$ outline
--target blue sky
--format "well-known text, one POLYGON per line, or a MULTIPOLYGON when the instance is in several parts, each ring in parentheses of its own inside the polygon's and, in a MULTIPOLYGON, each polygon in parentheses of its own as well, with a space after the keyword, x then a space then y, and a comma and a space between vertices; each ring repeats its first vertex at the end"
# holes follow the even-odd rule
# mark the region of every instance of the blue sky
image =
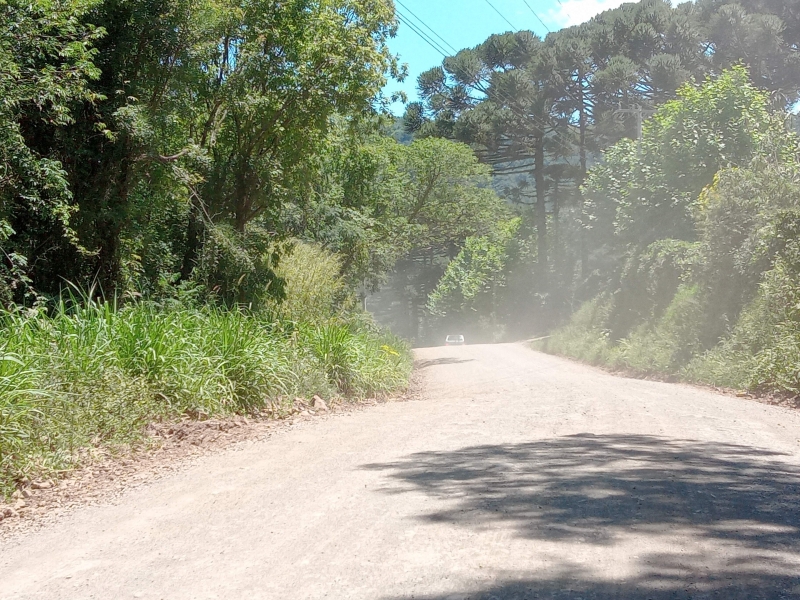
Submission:
MULTIPOLYGON (((516 29, 529 29, 542 36, 548 32, 531 10, 535 11, 550 30, 556 30, 569 25, 580 23, 603 11, 621 5, 623 0, 547 0, 526 0, 515 0, 394 0, 401 20, 407 19, 425 31, 431 37, 435 37, 420 24, 414 14, 457 50, 474 46, 484 41, 489 35, 512 30, 511 24, 516 29)), ((403 83, 390 82, 385 89, 388 94, 402 89, 407 93, 410 101, 416 100, 416 80, 418 75, 430 68, 441 64, 442 55, 419 37, 409 26, 401 21, 396 37, 390 41, 390 47, 394 53, 400 55, 400 62, 408 64, 409 76, 403 83)), ((396 114, 403 114, 403 105, 392 107, 396 114)))

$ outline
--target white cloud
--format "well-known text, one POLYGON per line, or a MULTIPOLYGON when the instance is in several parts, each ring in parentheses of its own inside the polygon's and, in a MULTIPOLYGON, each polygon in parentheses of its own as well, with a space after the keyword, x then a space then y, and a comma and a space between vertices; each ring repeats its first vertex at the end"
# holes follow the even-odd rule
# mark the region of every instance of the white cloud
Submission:
POLYGON ((550 18, 561 26, 565 27, 579 24, 588 20, 592 17, 606 10, 613 9, 630 0, 562 0, 550 13, 550 18))

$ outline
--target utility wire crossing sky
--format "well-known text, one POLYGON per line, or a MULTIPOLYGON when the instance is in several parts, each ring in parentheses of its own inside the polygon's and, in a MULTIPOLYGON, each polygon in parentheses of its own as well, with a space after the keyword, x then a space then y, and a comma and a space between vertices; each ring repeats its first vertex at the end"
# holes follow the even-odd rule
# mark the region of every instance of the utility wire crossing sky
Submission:
MULTIPOLYGON (((451 55, 462 49, 480 44, 492 34, 510 31, 530 30, 543 37, 549 32, 586 21, 600 12, 619 6, 624 0, 395 0, 399 23, 397 36, 389 42, 392 51, 400 56, 400 62, 408 64, 408 77, 403 83, 391 82, 384 88, 387 95, 401 90, 406 92, 410 102, 417 99, 416 85, 417 77, 423 72, 442 63, 443 55, 451 55)), ((392 108, 397 115, 403 114, 404 107, 398 103, 392 108)))

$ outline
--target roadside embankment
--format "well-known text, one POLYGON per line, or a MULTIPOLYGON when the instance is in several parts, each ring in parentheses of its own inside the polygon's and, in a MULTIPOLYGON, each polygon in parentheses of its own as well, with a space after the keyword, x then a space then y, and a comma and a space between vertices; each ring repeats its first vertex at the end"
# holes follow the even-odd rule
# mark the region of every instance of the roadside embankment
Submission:
POLYGON ((147 430, 154 423, 178 422, 183 418, 202 420, 217 417, 271 413, 278 416, 295 410, 297 398, 352 399, 377 397, 405 389, 411 368, 410 352, 403 341, 380 330, 363 318, 334 318, 318 323, 288 321, 236 310, 141 302, 118 308, 110 304, 89 302, 70 306, 63 303, 50 312, 5 312, 0 315, 0 498, 33 481, 56 477, 90 459, 93 450, 126 450, 151 438, 147 430))

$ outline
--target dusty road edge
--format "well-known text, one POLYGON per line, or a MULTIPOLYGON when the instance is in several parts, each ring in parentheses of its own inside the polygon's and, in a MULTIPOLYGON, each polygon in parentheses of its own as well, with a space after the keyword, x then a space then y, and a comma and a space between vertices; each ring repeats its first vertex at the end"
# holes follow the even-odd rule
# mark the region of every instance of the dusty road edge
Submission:
POLYGON ((644 381, 651 381, 683 386, 694 389, 731 397, 741 398, 766 405, 777 406, 794 410, 800 411, 800 397, 795 397, 764 393, 758 393, 741 390, 682 380, 676 376, 665 374, 657 374, 642 375, 632 370, 618 368, 607 365, 589 363, 567 355, 543 351, 532 344, 551 336, 546 337, 527 340, 519 342, 531 351, 554 357, 611 375, 617 377, 628 379, 644 381))
POLYGON ((127 492, 143 487, 191 467, 201 458, 215 453, 235 452, 283 433, 317 422, 349 415, 389 402, 404 402, 423 397, 419 374, 415 371, 406 390, 392 396, 353 401, 339 400, 329 401, 323 409, 315 409, 310 401, 296 403, 292 415, 279 419, 268 416, 234 416, 222 419, 193 420, 186 418, 176 422, 154 423, 148 426, 149 437, 138 446, 119 449, 115 452, 110 449, 98 449, 88 455, 82 466, 64 473, 61 478, 39 481, 30 481, 16 492, 10 503, 0 502, 0 543, 7 544, 50 525, 84 507, 117 504, 127 492))

